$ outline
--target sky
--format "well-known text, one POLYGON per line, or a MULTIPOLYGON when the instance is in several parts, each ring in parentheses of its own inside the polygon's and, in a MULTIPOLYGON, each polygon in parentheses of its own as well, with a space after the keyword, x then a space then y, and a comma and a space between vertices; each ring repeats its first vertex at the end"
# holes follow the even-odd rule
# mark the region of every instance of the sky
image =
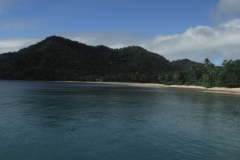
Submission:
POLYGON ((240 0, 0 0, 0 53, 12 52, 36 43, 50 36, 54 35, 63 37, 89 45, 105 45, 112 48, 120 48, 134 45, 143 47, 149 51, 160 54, 171 61, 186 58, 198 62, 203 62, 205 58, 209 58, 215 65, 220 65, 224 59, 231 60, 240 59, 240 0))

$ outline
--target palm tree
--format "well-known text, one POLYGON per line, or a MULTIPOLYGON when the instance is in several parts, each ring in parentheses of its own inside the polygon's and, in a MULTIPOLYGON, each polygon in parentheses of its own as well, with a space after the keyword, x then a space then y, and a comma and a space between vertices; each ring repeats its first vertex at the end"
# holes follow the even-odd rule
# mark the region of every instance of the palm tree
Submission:
POLYGON ((192 72, 195 77, 196 81, 198 80, 199 76, 199 71, 196 66, 191 66, 190 71, 191 72, 192 72))
POLYGON ((215 69, 215 65, 212 63, 210 61, 207 57, 204 61, 204 65, 207 70, 207 72, 206 70, 207 74, 212 73, 215 69))
POLYGON ((204 65, 207 69, 208 67, 211 63, 209 59, 207 57, 204 61, 204 65))

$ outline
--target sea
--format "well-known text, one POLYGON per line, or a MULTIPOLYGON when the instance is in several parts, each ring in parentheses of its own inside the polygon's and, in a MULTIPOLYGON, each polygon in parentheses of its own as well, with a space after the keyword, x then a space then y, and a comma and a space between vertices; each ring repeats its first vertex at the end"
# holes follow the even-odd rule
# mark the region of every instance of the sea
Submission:
POLYGON ((11 81, 0 81, 0 160, 41 160, 46 159, 63 160, 76 159, 91 160, 95 159, 100 160, 166 160, 178 159, 191 160, 195 159, 240 160, 240 95, 232 95, 200 92, 188 89, 149 88, 133 87, 119 85, 84 83, 49 82, 11 81))

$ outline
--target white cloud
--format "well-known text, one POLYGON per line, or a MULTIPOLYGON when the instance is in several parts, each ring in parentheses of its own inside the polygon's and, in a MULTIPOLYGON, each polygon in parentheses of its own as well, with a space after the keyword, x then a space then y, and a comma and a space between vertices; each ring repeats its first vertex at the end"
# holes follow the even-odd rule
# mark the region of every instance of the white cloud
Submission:
POLYGON ((10 40, 0 40, 0 53, 4 53, 9 52, 17 51, 22 48, 30 46, 30 45, 35 43, 41 40, 37 39, 12 39, 10 40))
POLYGON ((236 17, 238 16, 239 18, 240 12, 240 0, 219 0, 219 1, 217 5, 216 9, 213 9, 211 13, 212 17, 215 21, 218 21, 222 19, 223 18, 231 18, 236 17))
POLYGON ((214 60, 217 59, 228 59, 232 58, 233 59, 240 58, 240 19, 237 19, 221 24, 218 27, 212 28, 205 26, 199 26, 194 28, 190 28, 182 34, 164 37, 162 36, 158 36, 154 38, 153 42, 149 41, 151 42, 143 47, 153 51, 165 56, 171 60, 175 59, 188 58, 197 61, 202 62, 204 58, 208 57, 214 60))
POLYGON ((166 36, 160 35, 151 38, 130 36, 125 34, 80 34, 76 36, 70 36, 71 39, 84 43, 91 45, 97 45, 101 44, 106 45, 113 48, 120 48, 125 46, 134 45, 140 46, 148 50, 159 54, 165 57, 170 60, 174 60, 186 58, 199 62, 203 62, 205 58, 209 58, 215 63, 220 64, 225 59, 240 59, 240 19, 235 19, 230 21, 223 23, 213 28, 206 26, 199 26, 192 28, 187 29, 184 33, 180 34, 166 36))
MULTIPOLYGON (((205 58, 209 58, 215 63, 220 64, 225 59, 240 59, 240 19, 236 19, 220 24, 213 28, 206 26, 199 26, 192 28, 187 29, 184 33, 180 34, 164 36, 160 35, 153 37, 144 37, 133 35, 121 33, 86 33, 66 34, 61 36, 90 45, 104 45, 108 46, 112 48, 120 48, 133 45, 140 46, 148 50, 159 54, 165 57, 170 60, 174 60, 187 58, 191 60, 199 62, 203 62, 205 58)), ((17 50, 24 47, 34 43, 39 40, 33 39, 21 39, 19 40, 10 40, 6 41, 4 40, 0 41, 0 53, 5 52, 17 50)))

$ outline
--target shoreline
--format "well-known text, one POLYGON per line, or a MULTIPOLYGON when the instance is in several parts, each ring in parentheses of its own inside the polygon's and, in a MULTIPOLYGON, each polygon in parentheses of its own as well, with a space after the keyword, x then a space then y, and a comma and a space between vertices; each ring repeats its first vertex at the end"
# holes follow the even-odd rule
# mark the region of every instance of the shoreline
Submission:
POLYGON ((191 86, 183 85, 168 85, 152 83, 140 83, 122 82, 100 82, 84 81, 86 82, 80 81, 62 81, 60 82, 77 83, 84 83, 101 84, 118 85, 134 87, 152 88, 158 89, 156 88, 162 89, 160 88, 179 89, 190 89, 196 91, 210 93, 227 94, 231 94, 240 95, 240 88, 230 88, 220 87, 206 88, 206 87, 190 85, 191 86))
MULTIPOLYGON (((185 89, 192 90, 198 92, 214 93, 221 94, 240 95, 240 88, 234 88, 218 87, 206 88, 206 87, 191 85, 168 85, 153 83, 141 83, 123 82, 105 82, 87 81, 37 81, 40 82, 53 82, 72 83, 80 83, 99 84, 103 84, 114 85, 118 85, 134 87, 150 88, 161 89, 185 89)), ((0 80, 0 81, 4 81, 5 80, 0 80)), ((8 79, 7 81, 9 81, 8 79)), ((18 81, 17 79, 16 81, 18 81)))

